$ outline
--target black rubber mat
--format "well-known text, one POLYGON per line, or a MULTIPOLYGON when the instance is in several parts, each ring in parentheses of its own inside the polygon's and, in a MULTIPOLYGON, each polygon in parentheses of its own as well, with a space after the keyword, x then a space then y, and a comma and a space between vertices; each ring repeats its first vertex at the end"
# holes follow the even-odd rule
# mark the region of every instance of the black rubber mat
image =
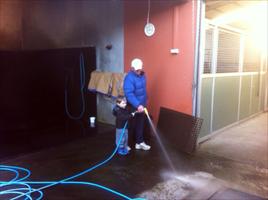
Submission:
POLYGON ((195 152, 196 146, 196 142, 201 128, 202 122, 203 120, 199 118, 183 113, 162 107, 161 106, 157 127, 162 136, 170 145, 171 146, 178 150, 191 154, 195 152))

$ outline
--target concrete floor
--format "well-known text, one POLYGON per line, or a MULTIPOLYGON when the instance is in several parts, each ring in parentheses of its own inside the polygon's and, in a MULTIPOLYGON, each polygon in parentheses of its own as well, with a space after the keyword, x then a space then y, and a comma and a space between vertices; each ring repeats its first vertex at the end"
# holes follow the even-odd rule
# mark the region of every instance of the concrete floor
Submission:
POLYGON ((268 198, 268 127, 268 116, 267 112, 259 115, 240 124, 225 130, 206 142, 201 144, 196 155, 198 157, 203 158, 207 161, 203 163, 206 171, 212 174, 218 178, 227 182, 230 187, 243 191, 258 195, 263 197, 268 198))
MULTIPOLYGON (((174 166, 175 170, 169 165, 156 140, 152 138, 148 141, 152 146, 152 150, 145 152, 132 149, 130 154, 126 156, 115 155, 110 162, 74 180, 86 181, 98 183, 123 193, 131 198, 142 197, 149 199, 242 199, 257 199, 268 198, 267 136, 267 112, 222 132, 199 146, 195 155, 187 155, 168 148, 168 143, 165 146, 174 166)), ((58 181, 87 169, 110 155, 114 148, 114 128, 106 125, 99 125, 97 131, 75 128, 70 131, 59 134, 54 133, 45 139, 39 137, 31 137, 33 146, 25 151, 25 144, 20 150, 18 142, 12 151, 5 150, 6 155, 0 159, 0 165, 14 165, 30 169, 33 174, 26 180, 37 181, 58 181), (38 147, 37 143, 42 144, 44 148, 32 148, 38 147), (47 147, 44 144, 50 142, 54 144, 47 147), (17 151, 22 153, 18 156, 14 156, 17 151), (54 141, 63 141, 58 143, 54 141)), ((45 199, 53 200, 90 199, 125 199, 97 188, 78 185, 66 185, 60 184, 43 190, 45 199)), ((0 181, 10 181, 10 172, 0 171, 0 181)), ((0 195, 0 199, 8 199, 7 196, 0 195)), ((32 185, 33 188, 37 188, 41 185, 32 185)), ((6 148, 12 147, 6 144, 6 148)))

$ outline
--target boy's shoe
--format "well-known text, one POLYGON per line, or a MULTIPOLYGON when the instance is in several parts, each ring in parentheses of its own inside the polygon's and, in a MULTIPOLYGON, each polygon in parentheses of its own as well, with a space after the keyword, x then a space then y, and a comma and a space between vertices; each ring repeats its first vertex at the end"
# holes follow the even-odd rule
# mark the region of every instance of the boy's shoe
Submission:
POLYGON ((147 150, 145 151, 150 150, 151 146, 148 145, 144 142, 143 142, 139 144, 135 144, 135 148, 138 149, 147 150))
POLYGON ((131 149, 131 147, 129 146, 127 146, 127 150, 130 151, 131 149))
POLYGON ((128 152, 127 148, 119 148, 118 150, 118 154, 123 155, 127 155, 128 153, 128 152))

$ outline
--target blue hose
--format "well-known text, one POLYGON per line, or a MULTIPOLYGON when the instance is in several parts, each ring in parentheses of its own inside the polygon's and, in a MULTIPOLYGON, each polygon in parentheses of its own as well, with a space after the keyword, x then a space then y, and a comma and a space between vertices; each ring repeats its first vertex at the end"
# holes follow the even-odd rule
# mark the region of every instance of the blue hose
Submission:
POLYGON ((68 107, 68 97, 67 86, 67 82, 66 80, 65 87, 65 110, 69 118, 74 120, 78 120, 82 118, 85 112, 85 100, 84 96, 85 78, 85 70, 84 57, 82 52, 80 55, 80 90, 82 105, 82 109, 79 115, 78 116, 74 116, 69 112, 68 107))
POLYGON ((59 184, 68 185, 72 184, 79 185, 93 186, 114 194, 125 199, 130 200, 143 200, 143 198, 131 198, 119 192, 102 185, 95 183, 91 182, 77 181, 71 181, 71 180, 79 177, 103 165, 111 160, 117 151, 124 134, 127 126, 127 122, 126 122, 122 131, 119 141, 111 155, 102 161, 95 165, 79 173, 61 180, 57 181, 25 181, 30 176, 31 172, 27 169, 20 167, 14 166, 0 165, 0 171, 9 171, 14 173, 16 175, 9 181, 0 181, 0 197, 4 195, 18 195, 9 200, 14 200, 23 197, 27 200, 31 200, 34 198, 30 195, 38 193, 36 198, 35 196, 35 200, 40 200, 43 196, 42 190, 59 184), (36 189, 32 188, 31 185, 45 185, 41 187, 36 189), (19 171, 21 171, 26 175, 19 179, 19 171))

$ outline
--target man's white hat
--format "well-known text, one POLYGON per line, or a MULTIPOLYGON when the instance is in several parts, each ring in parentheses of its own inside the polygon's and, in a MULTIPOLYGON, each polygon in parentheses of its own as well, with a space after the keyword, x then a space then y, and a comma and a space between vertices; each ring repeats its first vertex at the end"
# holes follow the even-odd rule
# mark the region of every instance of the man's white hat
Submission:
POLYGON ((131 63, 131 68, 132 66, 135 70, 139 70, 143 68, 143 62, 140 60, 142 59, 136 58, 134 59, 133 59, 131 63))

